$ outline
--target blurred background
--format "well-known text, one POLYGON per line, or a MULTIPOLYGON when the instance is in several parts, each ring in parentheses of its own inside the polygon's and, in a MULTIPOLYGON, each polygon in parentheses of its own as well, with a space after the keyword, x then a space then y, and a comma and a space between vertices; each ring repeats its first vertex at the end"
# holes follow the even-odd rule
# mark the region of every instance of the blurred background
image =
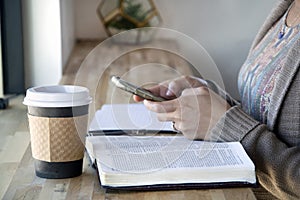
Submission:
MULTIPOLYGON (((1 46, 2 52, 0 76, 0 95, 5 95, 13 93, 23 93, 26 88, 38 85, 57 84, 61 79, 73 49, 79 41, 96 41, 100 42, 108 37, 105 27, 97 14, 97 9, 102 0, 1 0, 1 46)), ((183 33, 200 43, 208 52, 215 62, 222 76, 227 91, 231 93, 234 97, 238 98, 237 87, 237 74, 246 57, 252 41, 267 15, 277 0, 254 0, 250 1, 244 0, 171 0, 153 0, 162 20, 160 27, 170 28, 183 33)))

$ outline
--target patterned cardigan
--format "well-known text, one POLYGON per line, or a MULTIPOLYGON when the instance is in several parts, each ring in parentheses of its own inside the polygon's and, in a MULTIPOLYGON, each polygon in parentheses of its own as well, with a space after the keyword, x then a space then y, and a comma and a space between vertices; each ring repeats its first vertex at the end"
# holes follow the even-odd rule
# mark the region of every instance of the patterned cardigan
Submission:
MULTIPOLYGON (((300 199, 300 74, 299 70, 300 58, 300 39, 289 50, 285 63, 279 76, 271 98, 267 124, 261 124, 243 111, 239 105, 232 106, 226 113, 211 130, 211 139, 215 141, 240 141, 255 164, 259 183, 266 189, 275 196, 281 199, 300 199)), ((274 23, 280 19, 294 0, 280 0, 266 20, 254 41, 250 52, 258 44, 274 23)), ((210 88, 216 92, 224 96, 231 104, 237 104, 234 100, 211 82, 209 82, 210 88)))

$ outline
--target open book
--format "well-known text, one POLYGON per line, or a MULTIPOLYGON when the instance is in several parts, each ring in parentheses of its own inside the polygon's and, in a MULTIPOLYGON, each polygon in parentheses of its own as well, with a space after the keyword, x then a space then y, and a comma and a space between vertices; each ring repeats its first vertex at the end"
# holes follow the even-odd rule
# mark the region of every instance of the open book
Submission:
POLYGON ((215 143, 200 141, 191 141, 182 136, 91 136, 86 138, 86 147, 88 154, 97 167, 102 187, 113 189, 166 189, 209 188, 256 185, 255 169, 254 165, 246 153, 241 144, 237 142, 227 143, 215 143))
POLYGON ((146 108, 143 104, 133 103, 135 104, 107 104, 103 105, 101 109, 96 112, 94 117, 91 122, 89 130, 89 134, 106 133, 104 134, 129 133, 134 133, 147 131, 148 132, 172 132, 176 133, 177 131, 173 129, 173 125, 172 122, 162 122, 158 121, 155 113, 148 110, 146 108))

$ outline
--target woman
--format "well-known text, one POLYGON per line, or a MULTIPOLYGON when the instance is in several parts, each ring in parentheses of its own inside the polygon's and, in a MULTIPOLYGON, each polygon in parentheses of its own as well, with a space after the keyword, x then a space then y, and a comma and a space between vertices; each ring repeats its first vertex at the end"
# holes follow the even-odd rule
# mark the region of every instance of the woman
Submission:
MULTIPOLYGON (((241 104, 239 104, 227 94, 221 90, 212 82, 193 77, 184 77, 174 80, 167 81, 150 89, 153 92, 170 100, 162 102, 143 101, 147 108, 158 113, 159 120, 173 121, 175 128, 179 130, 187 137, 191 139, 205 139, 221 141, 240 141, 256 166, 259 183, 275 196, 281 199, 300 199, 300 74, 299 70, 300 58, 300 0, 280 0, 267 19, 255 40, 253 44, 248 57, 240 71, 238 81, 239 90, 241 97, 241 104)), ((135 96, 135 101, 142 101, 139 97, 135 96)))

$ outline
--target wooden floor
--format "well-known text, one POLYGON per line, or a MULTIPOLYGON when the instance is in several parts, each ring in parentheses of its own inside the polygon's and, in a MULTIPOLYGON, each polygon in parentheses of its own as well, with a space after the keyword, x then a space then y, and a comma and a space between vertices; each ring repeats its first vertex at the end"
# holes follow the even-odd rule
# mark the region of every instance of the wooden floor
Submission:
MULTIPOLYGON (((36 183, 37 187, 30 190, 31 191, 26 191, 26 187, 24 185, 33 177, 22 176, 22 167, 20 163, 24 164, 29 163, 30 158, 24 157, 25 153, 28 149, 30 138, 26 113, 27 109, 22 103, 24 96, 20 95, 10 100, 10 104, 8 108, 4 110, 0 110, 0 199, 25 199, 37 199, 38 195, 40 198, 44 195, 49 194, 49 191, 42 191, 38 186, 43 179, 35 178, 34 182, 36 183), (17 181, 20 181, 20 186, 14 191, 8 190, 8 186, 17 181), (20 174, 16 174, 17 169, 20 174)), ((79 42, 75 47, 71 58, 65 71, 60 83, 65 84, 71 84, 78 69, 86 56, 100 41, 86 41, 84 42, 79 42)), ((70 183, 67 185, 57 185, 57 189, 58 193, 53 192, 54 197, 59 194, 56 199, 65 199, 66 195, 63 191, 65 187, 73 187, 75 183, 70 183)), ((260 190, 256 195, 257 199, 269 199, 265 192, 260 190)), ((94 183, 87 183, 85 188, 88 193, 91 184, 98 184, 96 177, 95 178, 94 183)), ((96 195, 103 196, 100 186, 98 191, 94 191, 96 195)), ((182 194, 175 191, 171 195, 178 195, 182 194)), ((110 194, 109 199, 114 199, 114 194, 110 194)), ((47 184, 54 184, 50 180, 47 184)), ((159 193, 157 193, 157 198, 159 198, 159 193)), ((89 171, 94 169, 88 168, 89 171)), ((81 177, 81 179, 85 179, 85 177, 81 177)), ((126 199, 130 199, 128 195, 126 199)), ((76 189, 76 187, 72 189, 76 189)))

